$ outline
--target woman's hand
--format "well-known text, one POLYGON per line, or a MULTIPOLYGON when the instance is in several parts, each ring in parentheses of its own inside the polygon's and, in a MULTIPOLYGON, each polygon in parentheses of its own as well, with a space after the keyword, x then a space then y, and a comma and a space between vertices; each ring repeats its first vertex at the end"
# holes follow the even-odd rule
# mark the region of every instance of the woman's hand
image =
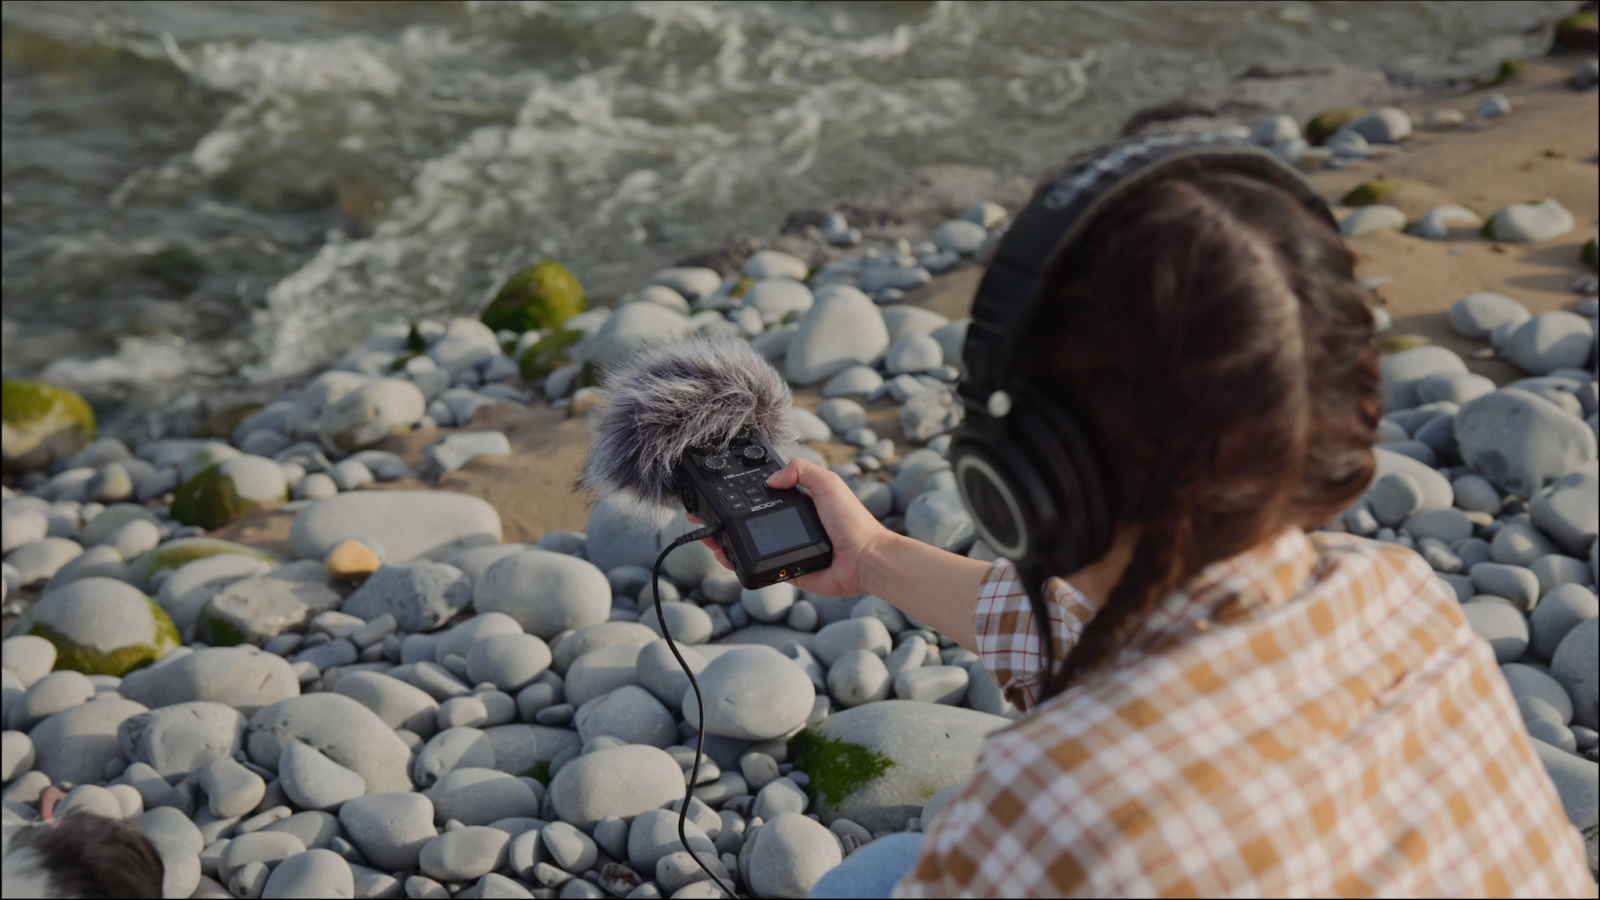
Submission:
MULTIPOLYGON (((833 549, 833 561, 829 568, 806 574, 791 580, 797 587, 815 593, 832 596, 852 596, 868 593, 865 583, 870 561, 878 548, 892 533, 877 521, 836 473, 803 459, 795 459, 766 481, 769 486, 781 489, 804 487, 810 494, 833 549)), ((718 560, 726 567, 731 568, 715 538, 706 538, 702 542, 712 549, 718 560)))

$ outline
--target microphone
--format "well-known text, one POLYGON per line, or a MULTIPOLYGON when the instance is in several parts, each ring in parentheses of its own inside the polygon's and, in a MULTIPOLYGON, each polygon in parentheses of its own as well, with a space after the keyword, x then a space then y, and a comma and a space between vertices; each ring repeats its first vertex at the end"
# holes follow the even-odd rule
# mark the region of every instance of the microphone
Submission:
POLYGON ((645 350, 606 379, 611 406, 603 411, 578 484, 592 490, 629 490, 658 505, 684 508, 713 530, 743 587, 754 589, 831 565, 832 549, 811 499, 799 490, 769 488, 764 481, 785 464, 774 446, 796 438, 788 415, 793 398, 782 376, 744 341, 697 338, 645 350))

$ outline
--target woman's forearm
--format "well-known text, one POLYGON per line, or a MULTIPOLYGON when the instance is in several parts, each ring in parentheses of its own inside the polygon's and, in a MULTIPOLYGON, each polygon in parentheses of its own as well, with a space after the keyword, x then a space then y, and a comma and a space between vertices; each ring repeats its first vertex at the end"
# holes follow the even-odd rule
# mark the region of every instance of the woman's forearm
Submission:
POLYGON ((977 652, 974 624, 974 614, 979 589, 990 564, 938 549, 905 536, 891 533, 879 540, 861 569, 867 590, 970 650, 977 652))

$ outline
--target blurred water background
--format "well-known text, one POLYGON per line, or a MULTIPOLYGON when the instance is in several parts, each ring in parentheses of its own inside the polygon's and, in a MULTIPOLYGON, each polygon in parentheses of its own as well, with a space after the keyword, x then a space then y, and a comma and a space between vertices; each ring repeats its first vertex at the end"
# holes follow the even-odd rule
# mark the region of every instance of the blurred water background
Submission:
POLYGON ((210 396, 306 370, 362 339, 376 322, 479 309, 503 276, 545 255, 562 259, 599 299, 633 287, 653 269, 730 236, 773 234, 789 209, 823 206, 920 164, 964 163, 1031 175, 1076 148, 1113 134, 1129 112, 1268 59, 1369 64, 1445 50, 1571 7, 1563 2, 842 2, 65 2, 3 3, 3 358, 6 375, 41 374, 85 391, 112 432, 139 438, 163 434, 210 396))

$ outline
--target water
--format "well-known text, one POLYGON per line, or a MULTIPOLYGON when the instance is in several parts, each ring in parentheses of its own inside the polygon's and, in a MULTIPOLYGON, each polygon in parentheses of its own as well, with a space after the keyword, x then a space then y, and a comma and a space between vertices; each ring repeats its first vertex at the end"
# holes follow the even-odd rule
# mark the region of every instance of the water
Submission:
POLYGON ((827 204, 922 163, 964 163, 1033 174, 1076 148, 1114 133, 1130 110, 1227 77, 1258 59, 1367 62, 1443 52, 1473 37, 1515 31, 1569 2, 749 3, 688 2, 128 3, 8 2, 3 5, 3 359, 7 375, 46 375, 84 389, 112 431, 139 438, 181 428, 242 385, 270 383, 332 358, 382 321, 478 310, 503 276, 546 255, 566 261, 600 299, 634 286, 653 269, 730 236, 772 234, 790 209, 827 204))

